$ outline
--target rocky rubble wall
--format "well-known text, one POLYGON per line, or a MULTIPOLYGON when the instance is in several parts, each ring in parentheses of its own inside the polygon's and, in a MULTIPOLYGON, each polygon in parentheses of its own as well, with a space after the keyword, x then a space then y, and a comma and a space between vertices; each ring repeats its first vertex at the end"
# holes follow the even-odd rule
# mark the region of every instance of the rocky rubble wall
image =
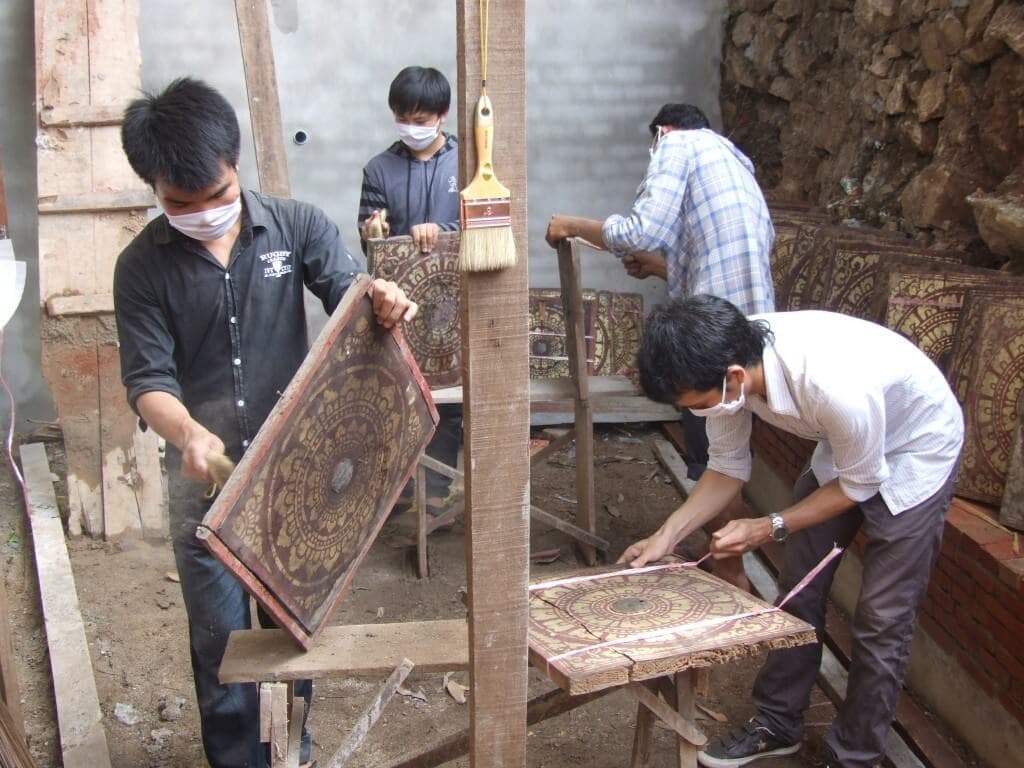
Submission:
POLYGON ((1024 3, 1005 0, 735 0, 729 4, 723 56, 721 101, 724 131, 754 159, 764 189, 775 196, 808 200, 827 207, 837 220, 854 219, 874 226, 903 231, 927 243, 968 250, 974 263, 1024 271, 1024 3))

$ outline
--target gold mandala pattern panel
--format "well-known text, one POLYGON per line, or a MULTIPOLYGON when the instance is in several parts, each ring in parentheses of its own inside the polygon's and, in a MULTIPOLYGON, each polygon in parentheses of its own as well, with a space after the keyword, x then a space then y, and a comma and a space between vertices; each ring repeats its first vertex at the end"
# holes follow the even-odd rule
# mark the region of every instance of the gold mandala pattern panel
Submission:
POLYGON ((875 314, 880 317, 886 326, 910 339, 944 372, 948 371, 955 333, 958 326, 965 295, 969 289, 982 288, 987 291, 1024 293, 1024 282, 993 270, 976 269, 965 271, 940 271, 899 270, 890 273, 886 284, 877 286, 875 314), (1012 281, 1017 288, 1008 287, 1007 283, 1012 281))
POLYGON ((878 322, 882 321, 876 299, 879 285, 887 284, 889 270, 911 268, 937 271, 955 264, 959 266, 960 258, 947 252, 908 249, 904 247, 836 244, 825 279, 824 309, 878 322))
POLYGON ((627 375, 636 382, 638 378, 637 360, 642 336, 643 322, 643 297, 637 294, 602 291, 596 294, 597 310, 594 314, 594 362, 591 368, 592 375, 627 375))
POLYGON ((800 644, 814 638, 810 626, 696 568, 639 574, 626 574, 549 588, 531 595, 530 644, 532 660, 570 692, 582 692, 663 674, 690 666, 704 666, 719 657, 730 658, 755 652, 760 648, 800 644), (637 635, 686 626, 692 627, 658 637, 629 640, 637 635))
POLYGON ((457 385, 461 378, 460 279, 458 265, 459 233, 440 233, 435 249, 429 254, 422 254, 409 236, 369 241, 367 254, 374 276, 396 282, 419 307, 418 315, 404 329, 405 338, 422 373, 431 387, 437 388, 457 385))
POLYGON ((899 240, 888 233, 876 230, 837 226, 823 226, 806 225, 799 227, 791 245, 784 251, 780 251, 773 259, 773 280, 776 286, 776 306, 778 310, 826 309, 831 286, 833 261, 838 248, 878 247, 883 250, 889 249, 898 250, 906 240, 899 240))
POLYGON ((301 645, 307 649, 347 590, 353 576, 435 429, 437 418, 428 389, 398 331, 385 331, 376 323, 367 293, 369 278, 363 278, 351 288, 204 520, 208 545, 301 645))
POLYGON ((956 492, 960 496, 998 506, 1003 497, 1018 415, 1024 394, 1024 297, 1011 298, 1004 295, 971 290, 965 298, 950 364, 949 381, 963 408, 965 425, 965 440, 956 492))

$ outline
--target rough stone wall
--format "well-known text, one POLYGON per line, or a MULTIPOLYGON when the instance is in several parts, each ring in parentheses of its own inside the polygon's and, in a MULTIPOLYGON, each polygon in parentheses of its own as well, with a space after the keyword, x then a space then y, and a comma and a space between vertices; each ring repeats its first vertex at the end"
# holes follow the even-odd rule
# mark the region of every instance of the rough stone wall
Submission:
POLYGON ((837 219, 851 218, 885 228, 902 230, 926 242, 969 250, 975 263, 1024 270, 1024 3, 1010 0, 735 0, 729 6, 724 47, 721 102, 725 131, 755 160, 763 187, 779 196, 808 200, 827 206, 837 219))

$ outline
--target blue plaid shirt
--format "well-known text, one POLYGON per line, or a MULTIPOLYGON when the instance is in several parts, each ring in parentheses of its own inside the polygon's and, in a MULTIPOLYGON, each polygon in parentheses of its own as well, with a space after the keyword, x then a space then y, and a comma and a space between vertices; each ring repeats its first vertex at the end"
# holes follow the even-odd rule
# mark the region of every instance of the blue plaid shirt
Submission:
POLYGON ((641 251, 659 251, 666 257, 669 295, 676 297, 707 293, 729 300, 747 315, 774 311, 774 293, 769 260, 774 234, 767 206, 757 183, 751 161, 730 142, 709 129, 672 131, 661 138, 628 216, 612 215, 603 223, 603 237, 610 250, 619 256, 641 251))

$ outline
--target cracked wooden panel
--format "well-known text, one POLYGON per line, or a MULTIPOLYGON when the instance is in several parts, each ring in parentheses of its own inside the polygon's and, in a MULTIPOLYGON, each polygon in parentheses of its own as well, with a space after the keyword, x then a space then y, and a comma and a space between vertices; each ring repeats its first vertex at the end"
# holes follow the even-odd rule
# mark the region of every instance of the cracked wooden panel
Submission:
POLYGON ((370 279, 363 277, 352 286, 203 521, 200 534, 208 546, 302 647, 308 648, 346 592, 355 573, 433 433, 438 419, 429 391, 398 331, 386 331, 376 323, 367 293, 370 279))
POLYGON ((994 505, 1002 501, 1024 390, 1024 296, 1010 297, 1003 294, 969 290, 965 298, 953 345, 948 380, 963 408, 965 428, 965 439, 956 491, 959 496, 994 505))
POLYGON ((707 666, 768 648, 785 647, 813 642, 814 636, 811 626, 699 569, 690 568, 641 573, 630 573, 546 588, 531 594, 530 619, 530 650, 532 662, 566 690, 574 694, 663 675, 692 667, 707 666), (669 634, 637 639, 637 635, 676 629, 669 634))

